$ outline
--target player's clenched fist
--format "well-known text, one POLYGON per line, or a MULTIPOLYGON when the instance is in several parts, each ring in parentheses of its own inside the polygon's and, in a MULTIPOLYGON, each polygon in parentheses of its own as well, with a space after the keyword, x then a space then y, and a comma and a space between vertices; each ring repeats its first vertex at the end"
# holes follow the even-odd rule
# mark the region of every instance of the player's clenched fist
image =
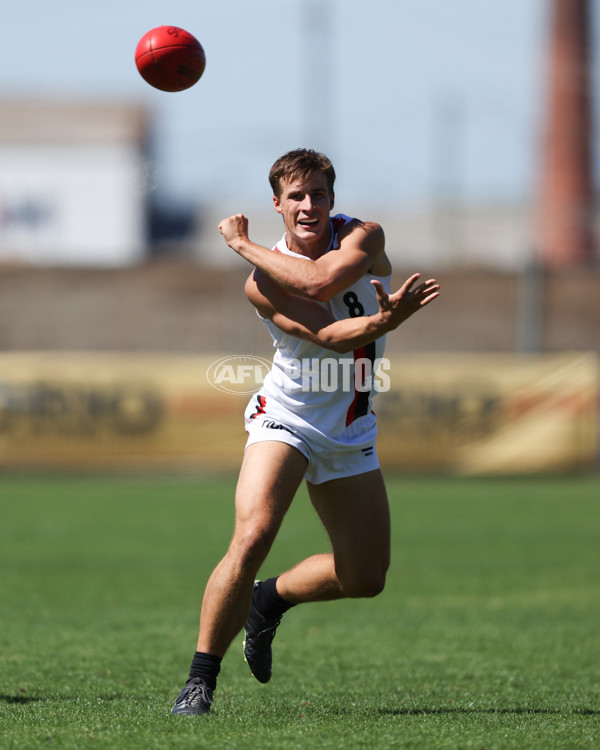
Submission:
POLYGON ((242 214, 237 214, 222 220, 218 226, 219 230, 223 236, 228 245, 233 247, 233 243, 237 240, 242 239, 247 239, 248 235, 248 219, 242 214))

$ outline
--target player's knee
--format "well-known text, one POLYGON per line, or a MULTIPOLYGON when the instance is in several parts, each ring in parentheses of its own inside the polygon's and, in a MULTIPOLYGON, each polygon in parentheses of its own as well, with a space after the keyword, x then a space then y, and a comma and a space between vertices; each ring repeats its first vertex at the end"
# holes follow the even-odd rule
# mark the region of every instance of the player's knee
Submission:
POLYGON ((343 589, 346 596, 354 598, 372 598, 380 594, 385 589, 386 575, 386 571, 373 571, 366 574, 351 577, 346 580, 341 580, 343 589))
POLYGON ((373 576, 364 581, 362 585, 362 590, 360 596, 364 598, 372 598, 381 594, 385 587, 385 579, 386 581, 385 573, 377 576, 373 576))
POLYGON ((269 531, 262 527, 252 527, 237 535, 234 539, 233 546, 243 566, 257 565, 260 566, 269 552, 273 542, 273 536, 269 531))

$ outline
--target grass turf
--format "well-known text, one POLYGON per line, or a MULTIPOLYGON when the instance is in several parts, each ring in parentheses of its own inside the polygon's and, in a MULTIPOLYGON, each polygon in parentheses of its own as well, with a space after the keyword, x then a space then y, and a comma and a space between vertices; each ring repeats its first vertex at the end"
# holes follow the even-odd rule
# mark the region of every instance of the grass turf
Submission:
MULTIPOLYGON (((393 559, 385 592, 375 600, 306 605, 290 612, 276 638, 273 682, 264 687, 253 679, 241 658, 241 635, 225 658, 211 717, 172 717, 169 710, 185 679, 194 648, 200 597, 207 576, 222 554, 231 533, 234 480, 132 478, 122 479, 0 477, 1 516, 0 533, 0 742, 2 748, 375 748, 593 748, 600 747, 600 676, 597 659, 600 616, 600 479, 596 477, 486 480, 388 478, 393 520, 393 559)), ((327 545, 305 492, 299 493, 263 571, 268 576, 327 545)))

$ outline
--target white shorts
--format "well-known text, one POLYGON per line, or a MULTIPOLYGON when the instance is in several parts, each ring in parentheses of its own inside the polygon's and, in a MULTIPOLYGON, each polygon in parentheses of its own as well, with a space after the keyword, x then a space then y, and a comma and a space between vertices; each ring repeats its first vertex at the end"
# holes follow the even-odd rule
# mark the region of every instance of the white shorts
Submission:
POLYGON ((309 427, 302 429, 297 426, 290 427, 267 415, 246 419, 246 429, 248 436, 246 447, 259 442, 270 441, 284 442, 298 449, 309 460, 304 479, 314 484, 319 484, 335 479, 361 474, 380 468, 374 437, 372 432, 367 441, 349 444, 343 443, 309 427))

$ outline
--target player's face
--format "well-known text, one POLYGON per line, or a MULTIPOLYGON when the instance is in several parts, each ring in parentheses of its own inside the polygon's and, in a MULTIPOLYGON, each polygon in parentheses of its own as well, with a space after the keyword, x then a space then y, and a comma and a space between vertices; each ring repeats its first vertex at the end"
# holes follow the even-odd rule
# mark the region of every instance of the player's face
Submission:
POLYGON ((307 180, 293 180, 283 183, 280 197, 274 196, 274 204, 276 211, 282 215, 288 239, 293 244, 313 244, 322 241, 328 242, 330 230, 329 225, 329 215, 334 203, 334 197, 329 191, 326 178, 323 172, 314 172, 307 180))

